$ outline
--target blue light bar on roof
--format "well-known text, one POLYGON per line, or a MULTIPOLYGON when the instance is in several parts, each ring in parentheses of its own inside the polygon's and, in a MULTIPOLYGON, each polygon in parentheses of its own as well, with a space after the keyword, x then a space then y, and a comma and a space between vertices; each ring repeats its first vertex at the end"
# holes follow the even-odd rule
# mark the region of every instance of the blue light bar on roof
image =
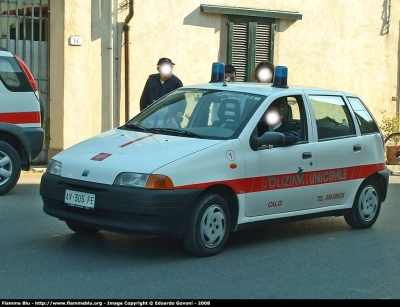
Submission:
POLYGON ((211 83, 216 82, 223 82, 224 80, 225 70, 224 63, 220 62, 214 62, 212 65, 211 83))
POLYGON ((288 88, 287 82, 288 74, 288 68, 285 66, 276 66, 275 71, 273 83, 272 87, 284 88, 288 88))

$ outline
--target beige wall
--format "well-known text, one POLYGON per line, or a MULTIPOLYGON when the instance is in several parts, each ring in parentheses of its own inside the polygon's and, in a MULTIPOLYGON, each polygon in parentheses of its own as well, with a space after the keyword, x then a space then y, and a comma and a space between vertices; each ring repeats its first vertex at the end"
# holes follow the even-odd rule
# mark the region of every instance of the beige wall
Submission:
MULTIPOLYGON (((173 72, 187 85, 210 81, 210 69, 213 62, 226 60, 226 39, 227 35, 226 16, 200 13, 200 4, 224 5, 274 10, 294 11, 302 14, 302 21, 280 20, 277 25, 274 50, 274 64, 289 66, 289 83, 337 89, 352 92, 360 96, 379 120, 381 111, 396 112, 396 103, 391 98, 398 95, 398 57, 400 5, 392 0, 390 30, 388 35, 381 35, 383 4, 390 0, 323 0, 254 0, 245 2, 232 0, 224 1, 139 0, 134 3, 134 15, 130 23, 130 63, 130 117, 139 113, 139 98, 148 75, 156 72, 156 62, 161 57, 170 57, 176 64, 173 72)), ((108 1, 51 0, 51 64, 50 82, 51 130, 50 156, 82 140, 124 123, 124 38, 122 28, 128 10, 119 9, 119 5, 125 1, 114 1, 113 28, 113 43, 110 45, 110 14, 108 1), (68 37, 72 35, 82 35, 83 46, 68 46, 68 37), (112 47, 113 68, 112 73, 113 81, 110 85, 110 46, 112 47), (112 123, 110 117, 110 102, 114 103, 112 123)))
MULTIPOLYGON (((88 138, 111 128, 110 103, 115 97, 110 98, 110 77, 109 60, 110 48, 114 47, 109 38, 110 32, 110 13, 108 1, 102 1, 52 0, 51 4, 50 25, 51 25, 50 40, 50 130, 51 138, 49 150, 49 159, 58 152, 88 138), (83 42, 81 46, 70 46, 69 41, 70 36, 80 36, 83 42)), ((113 82, 118 82, 119 78, 115 78, 113 82)), ((114 66, 116 61, 114 57, 114 66)))
MULTIPOLYGON (((275 49, 275 64, 283 64, 288 66, 290 71, 290 82, 294 84, 304 84, 321 87, 332 88, 352 92, 360 96, 369 107, 377 119, 381 118, 380 112, 385 109, 392 113, 396 112, 396 102, 392 101, 392 96, 398 96, 398 56, 400 7, 398 2, 392 1, 391 23, 389 35, 381 35, 383 5, 385 1, 367 0, 351 1, 339 0, 311 1, 303 1, 304 5, 297 8, 303 15, 303 20, 295 23, 285 31, 277 34, 279 44, 275 49)), ((302 1, 284 1, 291 3, 302 1)))
POLYGON ((51 137, 48 156, 49 160, 53 154, 53 149, 58 150, 63 149, 64 145, 64 133, 63 129, 64 125, 64 70, 64 44, 63 40, 64 36, 64 6, 62 5, 64 1, 53 1, 51 4, 52 11, 50 15, 50 20, 51 28, 50 33, 55 35, 51 35, 50 40, 50 94, 49 99, 50 113, 50 137, 51 137))

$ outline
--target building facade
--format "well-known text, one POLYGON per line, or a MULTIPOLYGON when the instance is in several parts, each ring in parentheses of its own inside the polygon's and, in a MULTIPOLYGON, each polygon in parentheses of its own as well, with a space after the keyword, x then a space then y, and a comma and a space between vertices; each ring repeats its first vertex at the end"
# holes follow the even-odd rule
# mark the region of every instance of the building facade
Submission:
MULTIPOLYGON (((258 61, 266 59, 277 65, 286 65, 289 71, 289 83, 337 89, 354 93, 361 97, 379 121, 384 111, 390 114, 398 113, 399 79, 399 49, 400 3, 389 0, 323 0, 255 0, 247 1, 244 8, 243 1, 229 0, 182 1, 178 0, 161 1, 157 0, 55 0, 41 1, 24 1, 32 7, 45 7, 37 17, 47 18, 42 30, 44 36, 48 35, 47 60, 48 81, 43 87, 49 126, 48 131, 47 158, 85 139, 122 124, 139 112, 139 100, 148 75, 156 72, 156 63, 160 57, 170 57, 176 65, 173 71, 185 85, 210 82, 212 63, 218 61, 235 65, 238 70, 238 81, 250 81, 252 70, 258 61)), ((17 1, 0 0, 2 15, 1 24, 12 17, 12 9, 18 12, 17 1)), ((18 37, 11 38, 10 24, 5 24, 1 39, 3 46, 7 40, 11 46, 18 37)), ((25 30, 19 39, 32 40, 32 35, 28 38, 25 30)), ((26 9, 19 18, 30 16, 26 9)), ((31 20, 35 17, 32 8, 30 12, 31 20)))

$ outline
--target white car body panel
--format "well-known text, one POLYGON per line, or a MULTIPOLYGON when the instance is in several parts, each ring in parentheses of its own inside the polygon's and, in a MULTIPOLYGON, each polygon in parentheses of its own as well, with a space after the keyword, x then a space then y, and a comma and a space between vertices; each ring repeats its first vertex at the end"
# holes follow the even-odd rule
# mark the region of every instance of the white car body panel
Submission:
POLYGON ((123 172, 132 172, 148 174, 157 173, 158 169, 175 161, 211 146, 221 143, 222 141, 181 138, 183 137, 170 136, 159 134, 158 135, 117 129, 109 131, 84 141, 71 147, 66 151, 61 152, 52 158, 63 163, 62 174, 63 177, 106 184, 112 184, 117 175, 123 172), (89 169, 90 173, 87 177, 82 177, 82 172, 89 169), (103 153, 107 155, 97 159, 93 158, 103 153))

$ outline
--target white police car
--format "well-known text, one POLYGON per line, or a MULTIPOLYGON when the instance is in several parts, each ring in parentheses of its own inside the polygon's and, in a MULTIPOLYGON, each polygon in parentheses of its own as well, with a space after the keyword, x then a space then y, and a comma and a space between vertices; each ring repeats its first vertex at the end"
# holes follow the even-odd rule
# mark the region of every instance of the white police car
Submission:
POLYGON ((327 216, 344 216, 346 222, 353 228, 369 228, 375 223, 387 194, 389 173, 385 166, 383 142, 378 125, 364 104, 356 95, 345 92, 299 86, 287 86, 287 68, 277 66, 273 84, 223 82, 223 64, 214 63, 213 69, 217 76, 210 83, 183 87, 163 97, 122 126, 93 137, 59 153, 51 160, 41 180, 40 191, 44 205, 44 212, 66 222, 69 228, 78 233, 95 233, 101 230, 133 234, 169 236, 182 239, 187 252, 199 256, 210 256, 219 253, 223 248, 230 232, 272 221, 285 221, 327 216), (300 132, 300 140, 292 146, 283 146, 284 134, 267 131, 264 118, 268 106, 276 100, 284 100, 289 104, 287 118, 300 132))

